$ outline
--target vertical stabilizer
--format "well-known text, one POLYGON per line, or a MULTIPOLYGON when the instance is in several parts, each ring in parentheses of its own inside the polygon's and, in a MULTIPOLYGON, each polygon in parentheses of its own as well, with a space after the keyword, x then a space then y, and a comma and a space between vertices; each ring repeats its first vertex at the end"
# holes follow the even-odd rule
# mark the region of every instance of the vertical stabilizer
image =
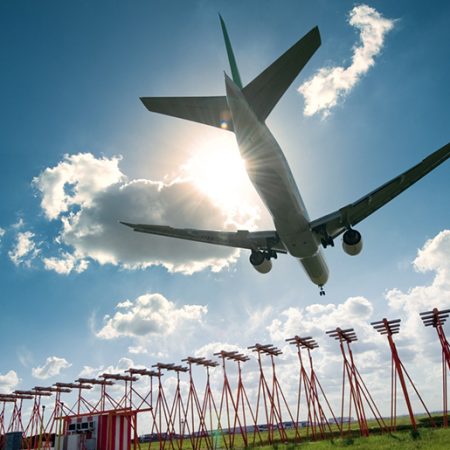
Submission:
POLYGON ((255 113, 261 121, 265 120, 286 90, 291 84, 321 44, 320 34, 317 26, 315 27, 282 55, 243 89, 244 94, 255 113))
POLYGON ((241 90, 243 87, 242 82, 240 76, 233 51, 229 37, 225 24, 221 15, 219 14, 220 21, 222 29, 226 47, 227 52, 233 81, 241 90))

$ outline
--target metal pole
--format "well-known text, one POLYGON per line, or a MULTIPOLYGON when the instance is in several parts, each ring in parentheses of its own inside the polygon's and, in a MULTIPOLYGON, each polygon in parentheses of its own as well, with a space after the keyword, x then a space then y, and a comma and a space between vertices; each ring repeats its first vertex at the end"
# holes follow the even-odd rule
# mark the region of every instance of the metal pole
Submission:
MULTIPOLYGON (((376 330, 387 337, 391 352, 391 364, 395 369, 395 373, 400 382, 411 423, 414 430, 417 430, 417 426, 404 377, 403 369, 392 335, 399 333, 400 323, 400 319, 390 320, 389 322, 385 317, 380 321, 372 322, 372 324, 376 330)), ((392 387, 397 383, 392 380, 392 372, 391 374, 391 428, 393 420, 392 414, 396 415, 396 392, 392 393, 392 387)), ((396 419, 394 419, 394 430, 395 428, 395 423, 396 419)))
POLYGON ((441 346, 442 370, 442 385, 443 407, 443 426, 447 428, 448 424, 448 370, 450 370, 450 346, 447 340, 443 329, 443 325, 448 317, 449 317, 450 309, 439 311, 437 307, 430 311, 420 313, 421 318, 425 326, 433 326, 436 330, 441 346))

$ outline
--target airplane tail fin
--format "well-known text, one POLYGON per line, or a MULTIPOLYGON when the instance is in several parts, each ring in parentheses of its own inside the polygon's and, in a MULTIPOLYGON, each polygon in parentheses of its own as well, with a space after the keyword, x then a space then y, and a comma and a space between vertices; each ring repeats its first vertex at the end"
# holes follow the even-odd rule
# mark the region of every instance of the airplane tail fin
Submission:
MULTIPOLYGON (((246 99, 258 118, 263 122, 267 117, 287 89, 321 44, 320 35, 318 27, 314 28, 282 55, 251 82, 243 88, 240 76, 225 24, 221 16, 219 15, 232 74, 233 81, 243 92, 246 99)), ((150 111, 185 119, 213 126, 227 130, 233 131, 233 125, 231 119, 231 114, 225 96, 217 96, 213 97, 140 97, 143 104, 150 111)))
POLYGON ((317 25, 289 49, 244 88, 243 92, 248 102, 260 120, 264 121, 287 89, 321 44, 320 34, 317 25))
POLYGON ((225 23, 221 15, 219 14, 220 21, 223 34, 224 38, 229 61, 232 74, 232 78, 235 84, 241 89, 243 88, 241 78, 238 69, 234 54, 226 27, 225 23))

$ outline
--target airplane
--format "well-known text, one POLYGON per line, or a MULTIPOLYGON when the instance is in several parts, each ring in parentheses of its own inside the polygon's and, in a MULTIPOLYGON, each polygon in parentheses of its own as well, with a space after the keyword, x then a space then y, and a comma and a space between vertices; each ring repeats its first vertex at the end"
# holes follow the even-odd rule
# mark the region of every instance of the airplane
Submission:
POLYGON ((232 232, 178 228, 162 225, 137 224, 120 222, 138 232, 250 250, 250 263, 260 273, 268 273, 272 268, 272 260, 279 254, 289 254, 298 259, 312 282, 319 286, 320 295, 325 295, 324 286, 328 279, 329 272, 321 247, 334 246, 335 239, 342 234, 342 244, 344 252, 354 256, 361 252, 363 244, 361 233, 353 227, 398 195, 450 157, 450 143, 431 154, 418 164, 359 199, 315 220, 311 221, 287 161, 279 145, 265 123, 267 117, 287 89, 321 44, 320 34, 317 26, 313 28, 251 82, 244 87, 242 83, 225 23, 219 13, 220 21, 230 66, 232 79, 225 73, 226 96, 202 97, 141 97, 143 104, 150 111, 202 123, 235 133, 236 140, 250 180, 272 217, 275 230, 257 231, 240 230, 232 232))

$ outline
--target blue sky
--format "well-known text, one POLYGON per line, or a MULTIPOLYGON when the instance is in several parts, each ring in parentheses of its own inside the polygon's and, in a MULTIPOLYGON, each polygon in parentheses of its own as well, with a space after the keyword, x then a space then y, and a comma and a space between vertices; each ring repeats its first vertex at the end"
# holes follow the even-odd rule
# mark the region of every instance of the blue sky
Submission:
MULTIPOLYGON (((293 258, 279 257, 271 273, 263 277, 251 268, 247 254, 133 234, 116 221, 167 219, 172 225, 222 228, 242 225, 262 229, 271 227, 269 218, 241 169, 221 153, 238 154, 231 133, 147 112, 138 97, 158 95, 223 95, 223 71, 229 69, 217 15, 219 10, 226 21, 244 84, 252 79, 316 24, 321 29, 322 45, 266 121, 282 147, 313 219, 350 203, 421 160, 449 141, 450 51, 448 40, 450 9, 448 2, 372 1, 365 3, 393 22, 371 67, 326 114, 304 115, 305 98, 297 89, 323 68, 351 66, 353 49, 361 44, 359 31, 349 24, 349 12, 359 3, 324 1, 206 1, 64 2, 4 1, 0 3, 1 89, 2 95, 0 148, 2 201, 0 205, 0 281, 2 288, 0 324, 0 389, 7 390, 76 379, 80 373, 93 374, 106 368, 179 360, 189 354, 208 352, 229 344, 244 348, 258 341, 283 345, 284 337, 311 332, 323 347, 317 355, 322 376, 327 377, 338 363, 337 351, 322 333, 328 326, 354 326, 362 341, 355 348, 380 395, 386 387, 379 382, 388 348, 366 324, 383 317, 404 319, 398 343, 419 386, 439 381, 437 339, 417 322, 417 312, 435 307, 450 307, 450 248, 449 171, 448 162, 358 226, 366 245, 361 255, 351 258, 339 246, 325 251, 331 274, 323 299, 293 258), (226 181, 227 198, 208 196, 201 179, 216 163, 223 169, 214 175, 226 181), (423 358, 433 370, 421 372, 423 358)), ((430 389, 425 394, 435 410, 440 405, 430 389)))

